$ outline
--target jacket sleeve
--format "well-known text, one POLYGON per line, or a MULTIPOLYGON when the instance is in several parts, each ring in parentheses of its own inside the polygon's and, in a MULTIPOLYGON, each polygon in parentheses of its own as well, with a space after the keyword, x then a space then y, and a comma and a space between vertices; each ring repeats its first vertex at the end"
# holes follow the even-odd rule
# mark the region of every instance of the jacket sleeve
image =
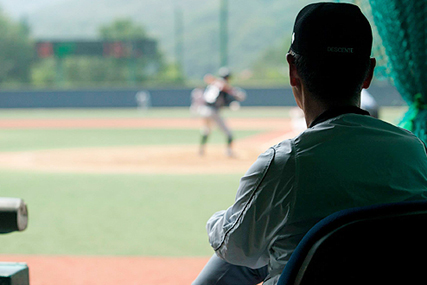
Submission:
POLYGON ((290 145, 285 152, 279 150, 279 160, 277 160, 278 153, 276 148, 271 148, 261 155, 242 178, 239 187, 234 204, 226 210, 215 213, 208 221, 207 228, 210 243, 217 255, 230 263, 255 268, 259 268, 268 264, 269 257, 268 250, 278 230, 282 227, 288 213, 289 196, 282 191, 289 192, 289 179, 283 176, 283 167, 289 159, 290 145), (281 204, 277 208, 277 203, 281 204))

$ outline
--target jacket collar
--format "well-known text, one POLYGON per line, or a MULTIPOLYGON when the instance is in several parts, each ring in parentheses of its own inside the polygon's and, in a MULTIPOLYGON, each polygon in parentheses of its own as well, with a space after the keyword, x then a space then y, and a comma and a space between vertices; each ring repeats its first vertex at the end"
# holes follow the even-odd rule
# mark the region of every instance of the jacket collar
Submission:
POLYGON ((366 111, 361 109, 355 106, 344 106, 346 107, 333 108, 328 110, 324 112, 320 115, 310 124, 309 128, 314 127, 314 126, 327 120, 338 116, 340 115, 352 113, 352 114, 367 115, 371 115, 366 111))

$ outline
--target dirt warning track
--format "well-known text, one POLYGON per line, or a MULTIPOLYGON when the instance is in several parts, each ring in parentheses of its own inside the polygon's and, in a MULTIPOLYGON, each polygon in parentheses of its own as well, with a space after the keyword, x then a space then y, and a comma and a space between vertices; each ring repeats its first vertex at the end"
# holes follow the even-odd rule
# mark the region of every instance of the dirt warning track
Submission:
POLYGON ((31 285, 115 285, 119 284, 134 285, 146 285, 150 284, 167 285, 189 285, 196 277, 208 260, 208 257, 181 257, 177 258, 157 257, 102 257, 80 256, 37 256, 15 255, 0 255, 1 262, 25 262, 29 268, 31 285))

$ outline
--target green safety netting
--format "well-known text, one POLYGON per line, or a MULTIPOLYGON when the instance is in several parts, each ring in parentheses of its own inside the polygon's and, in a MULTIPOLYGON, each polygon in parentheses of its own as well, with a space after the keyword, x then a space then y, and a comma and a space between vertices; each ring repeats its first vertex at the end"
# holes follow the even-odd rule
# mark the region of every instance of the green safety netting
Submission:
POLYGON ((427 143, 427 35, 427 0, 369 0, 375 25, 381 38, 384 49, 388 59, 387 64, 390 77, 398 91, 410 107, 401 122, 400 125, 416 134, 422 140, 427 143))

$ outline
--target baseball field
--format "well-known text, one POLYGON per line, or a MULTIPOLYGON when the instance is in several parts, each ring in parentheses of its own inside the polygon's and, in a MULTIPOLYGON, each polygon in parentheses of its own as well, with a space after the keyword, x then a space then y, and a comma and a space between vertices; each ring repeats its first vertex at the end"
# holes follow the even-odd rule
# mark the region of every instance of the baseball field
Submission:
MULTIPOLYGON (((32 285, 111 284, 190 284, 213 252, 208 244, 205 226, 207 220, 215 211, 227 208, 232 203, 240 178, 260 153, 275 143, 299 133, 289 115, 289 108, 247 108, 234 112, 227 110, 223 113, 235 136, 235 156, 230 158, 225 155, 225 136, 217 129, 209 140, 206 156, 198 156, 200 119, 192 116, 187 108, 177 108, 140 110, 134 109, 100 109, 0 110, 0 197, 20 197, 29 205, 29 227, 23 232, 1 235, 0 260, 26 262, 30 269, 30 281, 32 285)), ((406 108, 383 108, 380 114, 383 119, 393 123, 403 114, 406 108)))

